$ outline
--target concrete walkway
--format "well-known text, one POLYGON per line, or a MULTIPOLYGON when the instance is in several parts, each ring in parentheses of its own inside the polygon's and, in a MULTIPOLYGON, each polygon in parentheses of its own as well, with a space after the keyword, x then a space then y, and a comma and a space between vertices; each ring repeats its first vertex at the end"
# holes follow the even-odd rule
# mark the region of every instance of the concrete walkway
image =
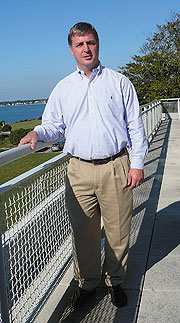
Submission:
POLYGON ((164 171, 156 215, 151 243, 149 253, 147 268, 140 305, 139 313, 137 321, 139 323, 179 323, 180 321, 180 236, 180 120, 173 120, 171 126, 167 146, 167 154, 164 167, 164 171))
POLYGON ((90 323, 168 323, 180 323, 180 249, 179 245, 180 241, 180 120, 164 120, 161 125, 149 148, 149 153, 145 163, 145 181, 141 186, 134 190, 134 209, 132 221, 130 244, 130 250, 127 275, 124 286, 128 296, 128 305, 124 308, 118 309, 111 304, 110 297, 107 293, 103 281, 97 290, 97 294, 81 310, 75 311, 67 307, 68 298, 76 287, 76 283, 72 279, 72 266, 47 302, 46 305, 35 320, 36 323, 56 323, 60 322, 75 323, 83 322, 90 323))

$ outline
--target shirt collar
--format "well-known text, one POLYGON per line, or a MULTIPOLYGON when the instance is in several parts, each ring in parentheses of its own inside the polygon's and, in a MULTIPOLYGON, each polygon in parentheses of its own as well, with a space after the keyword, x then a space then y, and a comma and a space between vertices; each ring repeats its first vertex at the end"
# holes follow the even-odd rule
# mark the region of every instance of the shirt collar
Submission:
MULTIPOLYGON (((95 68, 93 69, 92 76, 95 75, 93 76, 99 75, 103 72, 102 71, 103 68, 100 62, 99 61, 99 65, 95 68)), ((78 75, 82 76, 80 77, 85 77, 83 76, 87 77, 84 72, 85 71, 80 70, 78 66, 77 67, 77 71, 78 75)))

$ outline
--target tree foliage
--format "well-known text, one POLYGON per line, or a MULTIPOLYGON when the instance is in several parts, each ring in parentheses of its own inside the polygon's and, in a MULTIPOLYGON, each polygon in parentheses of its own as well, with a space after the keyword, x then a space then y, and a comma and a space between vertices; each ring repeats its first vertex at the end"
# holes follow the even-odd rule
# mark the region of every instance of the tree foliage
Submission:
POLYGON ((20 128, 20 129, 12 131, 10 135, 9 134, 9 139, 10 143, 14 145, 18 145, 18 144, 23 137, 30 131, 30 129, 26 129, 20 128))
POLYGON ((1 134, 0 135, 0 144, 4 144, 5 138, 5 136, 1 134))
POLYGON ((160 98, 180 97, 180 13, 174 13, 169 21, 163 25, 157 25, 157 32, 147 38, 145 44, 140 49, 140 55, 134 55, 132 58, 132 62, 127 63, 124 67, 120 67, 120 72, 127 76, 131 80, 135 87, 141 104, 153 101, 160 98))

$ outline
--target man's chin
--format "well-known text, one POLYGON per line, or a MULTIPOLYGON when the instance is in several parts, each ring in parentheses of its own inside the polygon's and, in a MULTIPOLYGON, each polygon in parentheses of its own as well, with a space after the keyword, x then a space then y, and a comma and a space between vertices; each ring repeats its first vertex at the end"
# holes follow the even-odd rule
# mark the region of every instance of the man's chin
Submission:
POLYGON ((98 66, 99 64, 99 62, 94 61, 92 57, 91 59, 88 59, 84 60, 84 65, 88 65, 93 67, 93 68, 98 66))
POLYGON ((82 64, 81 62, 81 66, 79 66, 80 70, 82 69, 83 71, 83 67, 85 67, 91 70, 92 70, 98 66, 99 64, 99 62, 94 62, 93 59, 91 60, 84 60, 82 64))

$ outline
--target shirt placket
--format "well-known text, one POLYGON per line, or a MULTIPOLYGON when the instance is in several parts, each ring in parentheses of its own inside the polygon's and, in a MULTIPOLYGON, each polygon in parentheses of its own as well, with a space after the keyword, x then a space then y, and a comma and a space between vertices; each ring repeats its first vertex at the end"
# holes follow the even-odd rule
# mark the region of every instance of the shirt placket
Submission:
POLYGON ((92 79, 94 80, 89 80, 88 89, 88 107, 90 119, 91 132, 92 142, 92 149, 91 151, 92 155, 92 159, 96 159, 98 155, 99 151, 98 142, 97 124, 96 105, 94 91, 95 82, 95 78, 92 79))

